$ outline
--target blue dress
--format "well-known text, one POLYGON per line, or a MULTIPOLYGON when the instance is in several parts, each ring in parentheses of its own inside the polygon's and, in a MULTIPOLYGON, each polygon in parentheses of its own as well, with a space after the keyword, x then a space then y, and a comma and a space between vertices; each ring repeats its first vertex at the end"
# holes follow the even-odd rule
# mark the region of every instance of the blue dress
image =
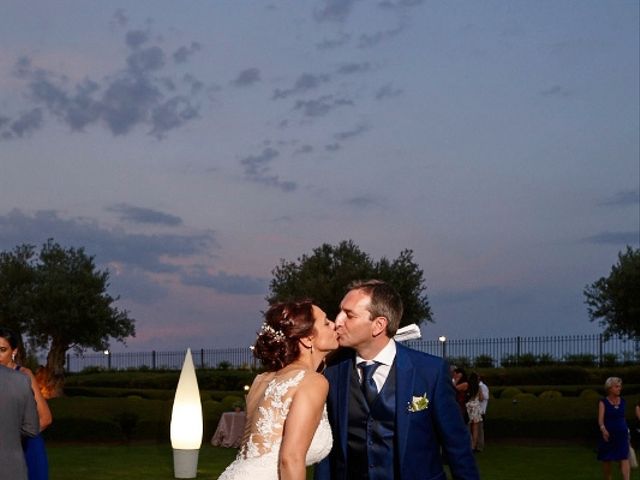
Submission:
POLYGON ((609 441, 605 442, 601 435, 599 442, 597 459, 601 461, 618 461, 627 459, 629 455, 629 432, 625 417, 625 401, 621 396, 619 405, 613 406, 606 397, 600 400, 604 405, 604 423, 605 427, 609 433, 609 441))
MULTIPOLYGON (((23 437, 22 444, 28 471, 28 480, 48 480, 48 460, 45 447, 44 440, 40 432, 36 437, 23 437)), ((20 366, 16 365, 15 369, 19 370, 20 366)))

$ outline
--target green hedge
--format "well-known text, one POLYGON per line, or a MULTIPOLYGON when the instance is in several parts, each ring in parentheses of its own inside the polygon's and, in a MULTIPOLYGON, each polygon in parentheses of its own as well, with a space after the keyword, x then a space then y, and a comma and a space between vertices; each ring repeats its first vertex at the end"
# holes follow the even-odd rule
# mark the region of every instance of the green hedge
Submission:
MULTIPOLYGON (((145 370, 143 371, 105 371, 85 373, 68 374, 65 379, 65 387, 98 387, 156 389, 176 389, 180 373, 179 371, 161 371, 145 370)), ((251 384, 257 372, 246 370, 231 370, 197 369, 196 373, 200 389, 211 390, 242 391, 245 385, 251 384)))
MULTIPOLYGON (((169 441, 169 429, 173 400, 147 399, 140 397, 61 397, 49 401, 54 420, 53 424, 45 431, 45 438, 63 441, 119 441, 140 440, 169 441)), ((205 441, 211 438, 223 412, 233 410, 234 405, 243 401, 242 393, 234 395, 226 395, 220 400, 207 399, 202 401, 205 441)))
POLYGON ((640 366, 634 366, 603 368, 588 368, 577 366, 534 366, 530 367, 490 368, 476 369, 488 386, 545 385, 598 385, 603 386, 605 381, 608 377, 614 376, 622 378, 624 384, 640 384, 640 366))

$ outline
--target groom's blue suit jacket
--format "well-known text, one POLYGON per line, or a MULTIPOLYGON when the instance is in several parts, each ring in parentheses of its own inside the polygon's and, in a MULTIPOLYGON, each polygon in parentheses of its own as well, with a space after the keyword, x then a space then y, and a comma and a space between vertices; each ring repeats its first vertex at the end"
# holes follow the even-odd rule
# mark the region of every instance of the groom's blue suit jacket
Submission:
MULTIPOLYGON (((471 480, 480 479, 471 447, 470 436, 455 399, 455 391, 446 362, 440 358, 410 349, 397 342, 396 365, 396 407, 395 454, 399 468, 401 480, 446 480, 443 465, 443 455, 449 464, 454 480, 471 480), (429 401, 427 409, 410 413, 408 406, 414 396, 423 396, 425 393, 429 401)), ((314 479, 319 480, 347 480, 347 445, 350 380, 354 366, 355 351, 343 348, 329 363, 324 373, 330 384, 327 402, 328 413, 334 439, 331 454, 315 467, 314 479)))

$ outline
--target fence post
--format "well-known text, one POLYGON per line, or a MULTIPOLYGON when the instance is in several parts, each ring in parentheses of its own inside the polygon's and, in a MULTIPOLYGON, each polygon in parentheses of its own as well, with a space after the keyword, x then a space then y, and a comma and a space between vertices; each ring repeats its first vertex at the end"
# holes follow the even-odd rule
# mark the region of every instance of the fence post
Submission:
POLYGON ((604 341, 603 338, 603 334, 599 334, 599 367, 602 368, 603 364, 603 350, 604 344, 603 346, 604 341))
POLYGON ((71 371, 70 354, 67 353, 66 358, 66 369, 69 374, 71 371))
POLYGON ((521 351, 521 338, 519 335, 517 338, 516 363, 516 365, 519 365, 520 361, 521 351))
POLYGON ((107 353, 108 366, 108 370, 111 370, 112 366, 111 360, 112 354, 110 350, 108 350, 107 353))
POLYGON ((205 368, 204 359, 204 350, 202 347, 200 350, 200 360, 201 368, 205 368))
POLYGON ((152 369, 155 370, 156 368, 156 352, 154 349, 152 352, 152 369))

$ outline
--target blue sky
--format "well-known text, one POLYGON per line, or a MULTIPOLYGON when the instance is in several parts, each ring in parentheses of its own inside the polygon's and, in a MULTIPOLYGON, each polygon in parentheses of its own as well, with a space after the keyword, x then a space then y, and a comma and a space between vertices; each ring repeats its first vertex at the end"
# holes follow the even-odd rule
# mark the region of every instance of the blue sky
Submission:
POLYGON ((473 1, 365 0, 60 2, 11 0, 3 3, 0 25, 0 250, 26 243, 41 245, 49 236, 65 246, 82 246, 111 272, 111 291, 136 320, 138 335, 127 342, 131 350, 244 346, 253 342, 272 270, 282 259, 293 260, 322 244, 351 239, 374 258, 394 258, 407 247, 423 269, 436 322, 422 328, 425 339, 597 333, 600 327, 589 322, 582 289, 608 272, 622 248, 640 243, 639 7, 637 1, 473 1))

